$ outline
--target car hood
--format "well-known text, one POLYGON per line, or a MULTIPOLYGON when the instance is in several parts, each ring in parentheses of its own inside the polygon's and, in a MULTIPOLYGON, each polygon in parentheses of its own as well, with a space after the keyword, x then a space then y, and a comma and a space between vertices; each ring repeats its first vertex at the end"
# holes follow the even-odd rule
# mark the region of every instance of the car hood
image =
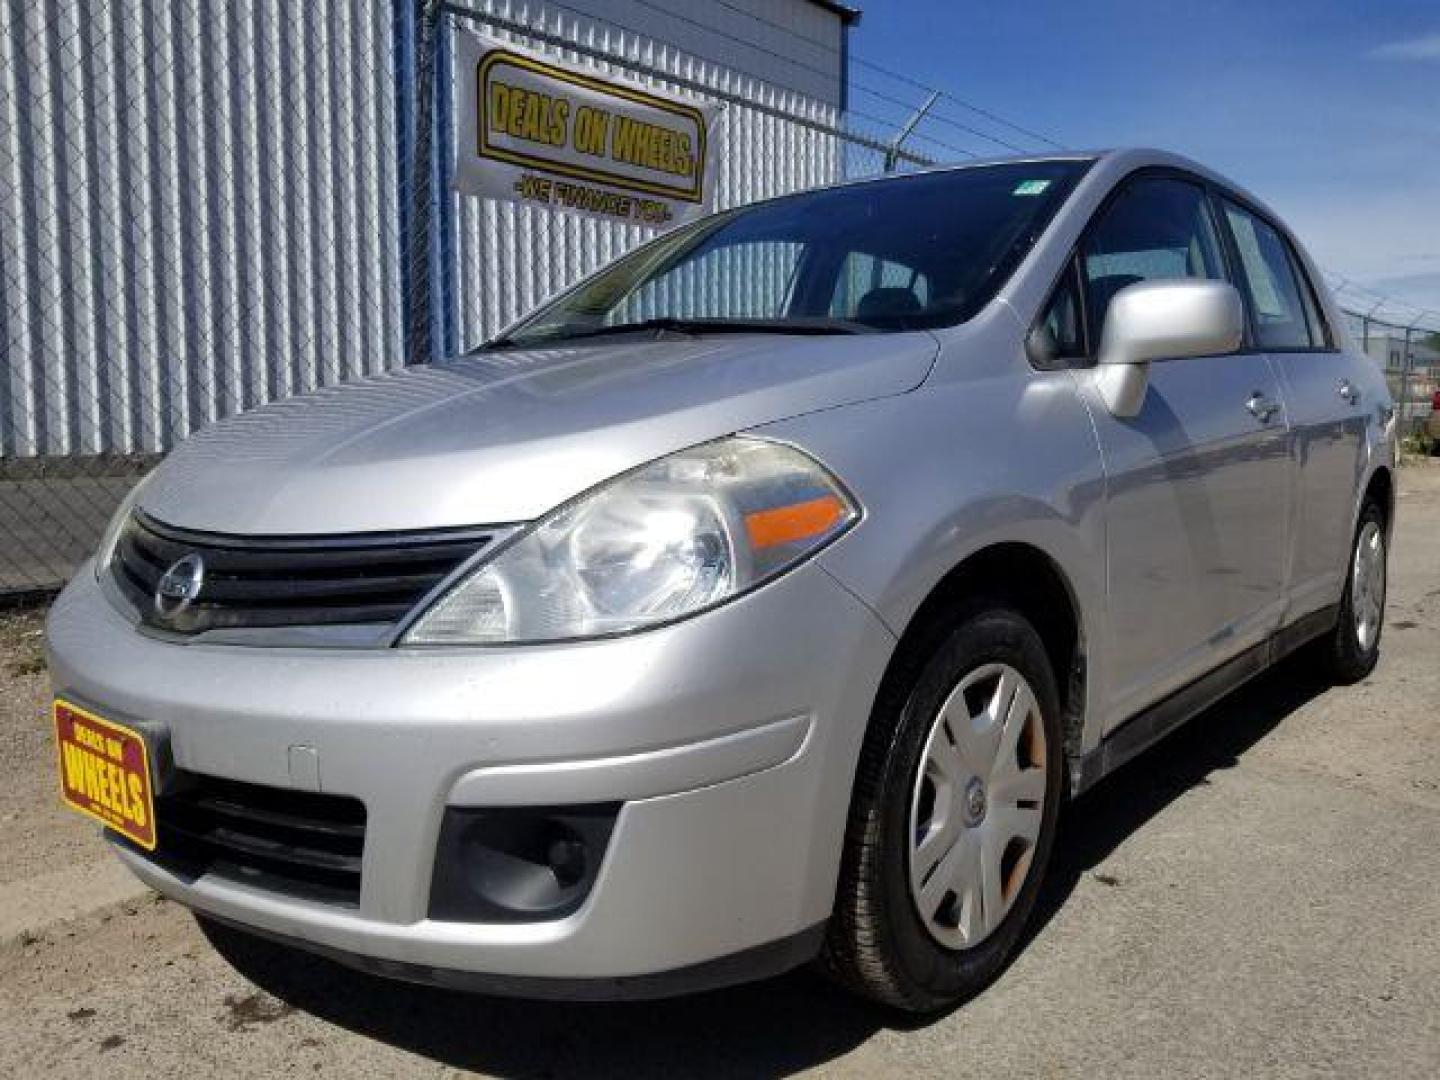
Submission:
POLYGON ((938 349, 933 335, 914 333, 846 336, 715 336, 681 340, 599 342, 529 350, 484 353, 310 392, 213 425, 178 447, 158 469, 138 499, 141 509, 162 522, 193 529, 244 535, 311 535, 508 523, 531 520, 606 478, 684 447, 795 415, 908 391, 924 381, 938 349))

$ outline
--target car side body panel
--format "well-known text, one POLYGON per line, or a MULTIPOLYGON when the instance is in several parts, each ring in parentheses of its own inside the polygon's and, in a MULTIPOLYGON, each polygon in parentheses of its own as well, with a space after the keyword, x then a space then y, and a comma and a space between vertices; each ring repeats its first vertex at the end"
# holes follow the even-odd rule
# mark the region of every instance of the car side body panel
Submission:
POLYGON ((1366 409, 1371 392, 1353 357, 1342 352, 1272 354, 1272 361, 1281 375, 1292 422, 1290 454, 1294 487, 1294 539, 1289 556, 1289 615, 1297 617, 1337 600, 1342 588, 1353 527, 1352 508, 1366 481, 1368 429, 1374 421, 1373 409, 1366 409), (1340 396, 1340 386, 1352 387, 1349 398, 1340 396))
MULTIPOLYGON (((1393 407, 1382 373, 1351 341, 1344 318, 1313 260, 1282 219, 1252 194, 1212 170, 1179 155, 1144 149, 1107 153, 1099 159, 1053 222, 1045 243, 1036 246, 998 295, 1028 328, 1036 320, 1077 243, 1098 212, 1127 178, 1146 170, 1164 170, 1200 180, 1239 197, 1274 224, 1293 247, 1332 334, 1332 350, 1290 354, 1266 353, 1286 423, 1291 472, 1270 495, 1283 510, 1284 524, 1268 519, 1265 534, 1283 533, 1281 611, 1277 622, 1263 617, 1250 625, 1232 627, 1227 653, 1239 653, 1248 641, 1297 625, 1339 603, 1343 591, 1346 554, 1368 485, 1378 469, 1393 468, 1395 457, 1393 407), (1334 392, 1342 378, 1356 388, 1359 407, 1351 410, 1334 392), (1316 439, 1324 441, 1327 461, 1309 461, 1316 439), (1311 528, 1316 515, 1330 514, 1320 529, 1311 528), (1317 570, 1326 557, 1335 565, 1329 572, 1317 570), (1331 509, 1316 507, 1322 492, 1331 509), (1331 396, 1345 408, 1337 412, 1329 402, 1331 396), (1298 368, 1303 361, 1318 361, 1311 369, 1298 368), (1349 516, 1337 505, 1349 500, 1349 516), (1309 512, 1302 508, 1309 492, 1309 512), (1307 568, 1316 572, 1307 582, 1307 568)), ((1152 702, 1166 686, 1184 684, 1183 667, 1191 678, 1203 675, 1205 666, 1223 662, 1222 653, 1192 666, 1177 662, 1175 675, 1137 693, 1108 700, 1105 730, 1112 730, 1152 702)), ((1103 405, 1086 385, 1094 379, 1094 370, 1076 369, 1075 376, 1099 426, 1104 426, 1103 405)), ((1153 365, 1152 376, 1165 369, 1208 363, 1203 359, 1153 365)), ((1107 476, 1113 485, 1122 464, 1106 459, 1107 476)), ((1112 549, 1117 521, 1107 513, 1112 549)), ((1108 647, 1092 649, 1091 664, 1108 647)), ((1107 593, 1112 619, 1115 598, 1107 593)))
POLYGON ((1101 156, 987 311, 965 325, 938 331, 942 349, 927 383, 907 396, 846 407, 843 427, 825 413, 767 426, 760 432, 792 440, 822 458, 853 486, 872 519, 821 557, 822 564, 871 606, 897 635, 944 577, 967 558, 997 542, 1025 542, 1050 556, 1067 581, 1081 613, 1086 682, 1083 752, 1144 710, 1300 620, 1339 602, 1344 577, 1337 568, 1299 604, 1294 603, 1296 552, 1308 542, 1296 507, 1303 484, 1337 484, 1354 509, 1337 530, 1348 540, 1369 476, 1394 455, 1383 417, 1389 402, 1382 379, 1350 346, 1338 310, 1301 246, 1293 240, 1338 340, 1328 363, 1348 373, 1372 404, 1363 411, 1371 449, 1363 455, 1348 428, 1356 464, 1341 475, 1303 478, 1286 458, 1300 452, 1290 430, 1288 403, 1300 393, 1265 352, 1155 364, 1151 395, 1188 395, 1200 429, 1172 425, 1169 434, 1116 424, 1111 447, 1099 432, 1113 423, 1093 387, 1094 371, 1036 372, 1016 343, 1037 317, 1082 233, 1119 184, 1141 169, 1174 169, 1232 190, 1279 222, 1258 200, 1202 166, 1176 155, 1142 149, 1101 156), (1117 621, 1116 574, 1150 579, 1165 566, 1137 566, 1160 512, 1176 516, 1170 539, 1193 557, 1195 536, 1213 540, 1206 573, 1186 578, 1178 564, 1169 567, 1179 602, 1209 631, 1180 649, 1159 650, 1148 673, 1136 667, 1137 617, 1166 603, 1135 597, 1130 622, 1117 621), (1279 401, 1282 409, 1270 428, 1243 431, 1245 399, 1256 388, 1279 401), (899 535, 876 539, 874 521, 924 521, 912 545, 899 535), (1237 400, 1200 400, 1217 377, 1237 400), (1174 485, 1191 473, 1190 515, 1174 485), (1242 418, 1222 431, 1221 413, 1242 418))
MULTIPOLYGON (((899 636, 940 581, 967 558, 997 543, 1024 543, 1049 557, 1065 580, 1082 619, 1082 641, 1103 640, 1105 615, 1103 473, 1092 422, 1068 371, 1038 372, 1030 368, 1019 345, 1021 329, 1009 309, 997 304, 944 345, 933 380, 908 395, 850 406, 839 414, 816 414, 763 427, 757 433, 796 443, 841 475, 866 511, 861 524, 820 556, 820 564, 880 615, 899 636), (909 522, 904 530, 886 528, 889 521, 909 522)), ((1101 715, 1093 687, 1104 685, 1104 656, 1096 655, 1087 674, 1087 718, 1101 715)), ((1100 727, 1086 724, 1086 745, 1099 739, 1100 727)))
POLYGON ((1096 422, 1106 471, 1108 633, 1099 650, 1106 654, 1105 731, 1276 631, 1282 613, 1289 499, 1288 432, 1284 409, 1262 423, 1246 411, 1245 400, 1258 391, 1274 401, 1280 394, 1266 357, 1255 353, 1173 360, 1153 365, 1141 411, 1131 419, 1110 416, 1087 371, 1076 375, 1096 422))

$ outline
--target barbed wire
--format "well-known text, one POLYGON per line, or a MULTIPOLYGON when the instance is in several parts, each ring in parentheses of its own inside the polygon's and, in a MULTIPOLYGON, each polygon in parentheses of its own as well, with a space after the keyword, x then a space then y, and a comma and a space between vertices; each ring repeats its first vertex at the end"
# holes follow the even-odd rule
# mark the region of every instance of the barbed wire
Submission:
POLYGON ((1396 329, 1440 333, 1440 309, 1420 306, 1411 301, 1378 291, 1372 287, 1364 285, 1333 269, 1321 267, 1322 271, 1332 292, 1338 300, 1347 295, 1357 298, 1356 306, 1365 309, 1349 311, 1354 317, 1391 326, 1396 329))
POLYGON ((1056 149, 1066 149, 1065 145, 1049 136, 1020 125, 992 111, 969 102, 947 89, 935 87, 862 57, 851 56, 851 63, 928 93, 937 91, 943 98, 1020 134, 1056 149))
MULTIPOLYGON (((1066 148, 1060 142, 960 96, 952 90, 924 82, 873 60, 801 35, 792 27, 742 7, 730 0, 711 0, 714 4, 766 28, 797 39, 813 50, 829 55, 846 57, 851 65, 860 67, 920 91, 923 95, 938 94, 941 98, 1015 133, 1058 150, 1066 148)), ((976 129, 943 113, 929 114, 933 119, 1020 153, 1027 152, 1031 149, 976 129)), ((855 79, 850 77, 850 88, 911 110, 918 108, 919 102, 906 102, 855 79)), ((671 9, 647 0, 636 0, 641 4, 686 22, 702 25, 671 9)), ((720 32, 723 38, 754 48, 754 42, 720 32)), ((763 49, 785 59, 787 63, 795 64, 793 57, 763 49)), ((708 33, 718 32, 707 24, 701 27, 708 33)))

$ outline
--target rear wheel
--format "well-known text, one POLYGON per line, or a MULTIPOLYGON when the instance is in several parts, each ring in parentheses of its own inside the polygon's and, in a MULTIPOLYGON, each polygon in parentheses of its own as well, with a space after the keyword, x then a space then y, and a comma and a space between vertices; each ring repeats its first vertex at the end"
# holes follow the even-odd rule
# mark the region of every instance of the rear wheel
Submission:
POLYGON ((1347 569, 1347 578, 1336 628, 1325 646, 1327 665, 1333 678, 1340 683, 1353 683, 1369 675, 1377 663, 1382 630, 1386 592, 1388 541, 1384 511, 1376 501, 1367 502, 1360 516, 1347 569))
POLYGON ((1062 789, 1063 756, 1056 683, 1040 637, 1021 614, 1001 604, 981 604, 932 635, 909 656, 876 707, 858 771, 836 909, 826 946, 825 965, 843 982, 866 995, 912 1012, 941 1009, 977 992, 997 973, 1015 946, 1034 904, 1053 841, 1062 789))

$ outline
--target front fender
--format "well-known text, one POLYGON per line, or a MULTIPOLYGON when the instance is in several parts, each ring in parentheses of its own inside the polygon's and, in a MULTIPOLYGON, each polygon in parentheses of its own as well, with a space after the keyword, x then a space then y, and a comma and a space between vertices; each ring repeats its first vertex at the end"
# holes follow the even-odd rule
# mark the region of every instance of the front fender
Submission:
MULTIPOLYGON (((998 543, 1026 543, 1048 556, 1066 580, 1079 611, 1084 641, 1104 642, 1105 583, 1104 476, 1093 426, 1069 372, 1032 372, 1027 368, 970 380, 934 381, 909 394, 774 424, 762 430, 766 436, 793 442, 826 463, 857 497, 864 511, 861 523, 820 557, 821 565, 867 605, 900 637, 936 585, 969 556, 998 543)), ((1103 655, 1093 649, 1088 656, 1085 747, 1099 739, 1097 692, 1106 684, 1103 655)))

